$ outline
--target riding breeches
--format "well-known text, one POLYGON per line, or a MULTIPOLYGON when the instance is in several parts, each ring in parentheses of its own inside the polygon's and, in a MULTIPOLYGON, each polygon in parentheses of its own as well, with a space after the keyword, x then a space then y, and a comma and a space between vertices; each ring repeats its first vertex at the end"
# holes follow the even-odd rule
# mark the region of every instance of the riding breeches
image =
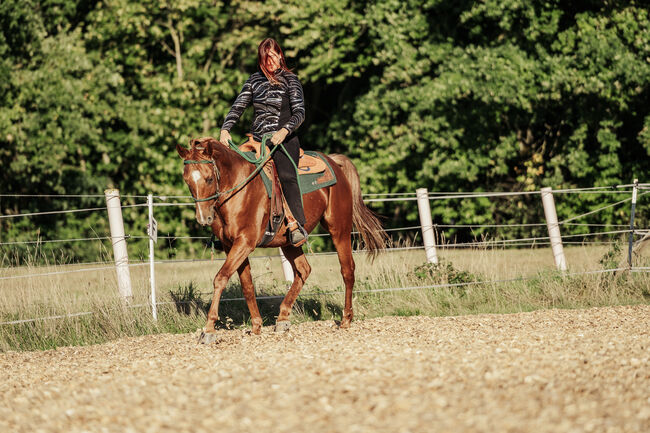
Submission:
MULTIPOLYGON (((284 195, 288 205, 294 217, 300 225, 304 227, 306 221, 302 204, 300 190, 298 184, 296 169, 290 160, 280 147, 274 152, 272 158, 276 166, 284 195)), ((293 135, 283 142, 285 148, 297 166, 299 161, 300 144, 297 136, 293 135)))

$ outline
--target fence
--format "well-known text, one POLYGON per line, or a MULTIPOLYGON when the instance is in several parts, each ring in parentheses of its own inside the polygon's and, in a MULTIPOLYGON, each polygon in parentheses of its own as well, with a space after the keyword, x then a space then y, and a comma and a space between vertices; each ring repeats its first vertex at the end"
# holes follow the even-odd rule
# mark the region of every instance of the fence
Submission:
MULTIPOLYGON (((636 229, 634 224, 637 199, 649 193, 650 184, 639 184, 636 179, 632 184, 609 187, 599 187, 553 190, 547 187, 539 191, 515 192, 438 192, 430 193, 422 187, 414 193, 386 194, 364 194, 364 202, 369 203, 378 202, 417 201, 420 225, 388 229, 389 232, 418 230, 422 233, 423 245, 414 247, 391 248, 390 252, 423 248, 427 262, 438 263, 438 249, 463 248, 516 247, 534 245, 550 245, 557 269, 567 276, 573 275, 616 272, 625 270, 633 272, 650 272, 650 267, 633 267, 632 254, 635 236, 644 236, 643 240, 647 240, 650 232, 646 229, 636 229), (430 205, 432 201, 502 197, 513 197, 523 195, 540 195, 546 222, 522 224, 433 224, 430 205), (574 243, 570 239, 582 237, 583 241, 577 243, 584 244, 585 237, 616 235, 628 234, 628 262, 626 267, 568 273, 568 267, 562 245, 574 243), (505 227, 546 227, 549 235, 513 239, 489 240, 452 244, 441 242, 436 243, 436 235, 449 228, 500 228, 505 227), (558 221, 553 194, 629 194, 630 197, 605 205, 591 211, 558 221), (588 224, 575 221, 627 202, 631 203, 629 224, 588 224), (561 235, 560 227, 572 225, 595 227, 608 227, 617 229, 576 235, 561 235)), ((194 206, 192 201, 167 202, 171 199, 192 199, 188 196, 121 196, 136 199, 146 199, 146 203, 127 205, 121 205, 119 191, 108 189, 104 195, 32 195, 0 194, 0 197, 40 198, 44 197, 62 199, 76 197, 105 197, 107 207, 100 207, 6 215, 0 215, 0 219, 69 213, 108 211, 111 236, 87 238, 0 242, 0 245, 36 244, 70 242, 83 242, 110 239, 113 247, 114 261, 108 265, 71 270, 7 276, 0 276, 0 281, 116 269, 119 294, 125 299, 130 299, 131 293, 130 268, 136 266, 149 266, 150 304, 153 318, 157 319, 157 306, 166 303, 156 301, 155 264, 164 264, 203 261, 208 260, 156 260, 154 256, 156 239, 163 238, 206 240, 211 237, 195 236, 158 236, 154 211, 155 207, 180 206, 194 206), (145 207, 148 211, 147 235, 125 235, 121 209, 145 207), (127 239, 149 239, 149 260, 145 263, 128 263, 126 245, 127 239)), ((426 286, 400 287, 360 291, 356 293, 416 290, 431 288, 498 283, 512 281, 527 281, 526 277, 513 279, 426 286)), ((72 314, 2 322, 0 326, 44 320, 87 315, 93 312, 81 312, 72 314)), ((285 277, 289 282, 293 278, 291 268, 280 250, 278 255, 265 257, 281 257, 285 277)), ((240 301, 244 298, 226 298, 222 302, 240 301)), ((314 255, 337 254, 333 252, 314 253, 314 255)), ((317 234, 310 237, 329 236, 326 234, 317 234)), ((82 265, 95 265, 99 263, 85 263, 82 265)), ((257 298, 281 298, 275 296, 257 298)), ((144 305, 131 305, 138 308, 144 305)), ((334 293, 318 293, 324 295, 334 293)))

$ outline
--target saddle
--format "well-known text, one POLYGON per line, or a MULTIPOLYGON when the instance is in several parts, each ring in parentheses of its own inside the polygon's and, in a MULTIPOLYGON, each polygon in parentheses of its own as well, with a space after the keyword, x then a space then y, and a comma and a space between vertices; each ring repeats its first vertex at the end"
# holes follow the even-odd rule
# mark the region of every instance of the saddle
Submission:
MULTIPOLYGON (((308 174, 312 174, 324 172, 328 168, 324 161, 317 157, 306 154, 301 147, 298 166, 298 175, 308 174)), ((254 140, 252 134, 247 134, 250 140, 239 146, 239 149, 244 152, 254 152, 257 158, 260 158, 261 147, 261 143, 254 140)), ((268 155, 270 151, 269 146, 266 146, 266 151, 268 155)))

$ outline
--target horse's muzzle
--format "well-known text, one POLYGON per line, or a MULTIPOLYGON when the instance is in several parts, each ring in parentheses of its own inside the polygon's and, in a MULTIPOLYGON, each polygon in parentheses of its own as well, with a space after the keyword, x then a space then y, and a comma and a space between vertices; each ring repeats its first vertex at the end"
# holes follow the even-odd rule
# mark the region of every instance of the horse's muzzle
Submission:
POLYGON ((215 217, 213 208, 208 210, 201 207, 197 205, 196 214, 196 218, 198 223, 204 226, 211 226, 214 221, 215 217))

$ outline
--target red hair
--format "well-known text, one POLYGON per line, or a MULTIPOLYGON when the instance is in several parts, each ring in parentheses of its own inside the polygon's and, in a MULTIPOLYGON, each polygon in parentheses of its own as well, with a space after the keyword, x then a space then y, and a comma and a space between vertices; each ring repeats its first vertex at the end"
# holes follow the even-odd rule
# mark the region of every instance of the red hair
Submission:
POLYGON ((274 74, 279 70, 290 71, 286 64, 285 56, 280 46, 277 41, 271 38, 266 38, 258 45, 258 66, 271 83, 276 83, 278 82, 274 74), (273 51, 279 54, 280 60, 280 65, 277 71, 270 71, 267 66, 270 51, 273 51))

